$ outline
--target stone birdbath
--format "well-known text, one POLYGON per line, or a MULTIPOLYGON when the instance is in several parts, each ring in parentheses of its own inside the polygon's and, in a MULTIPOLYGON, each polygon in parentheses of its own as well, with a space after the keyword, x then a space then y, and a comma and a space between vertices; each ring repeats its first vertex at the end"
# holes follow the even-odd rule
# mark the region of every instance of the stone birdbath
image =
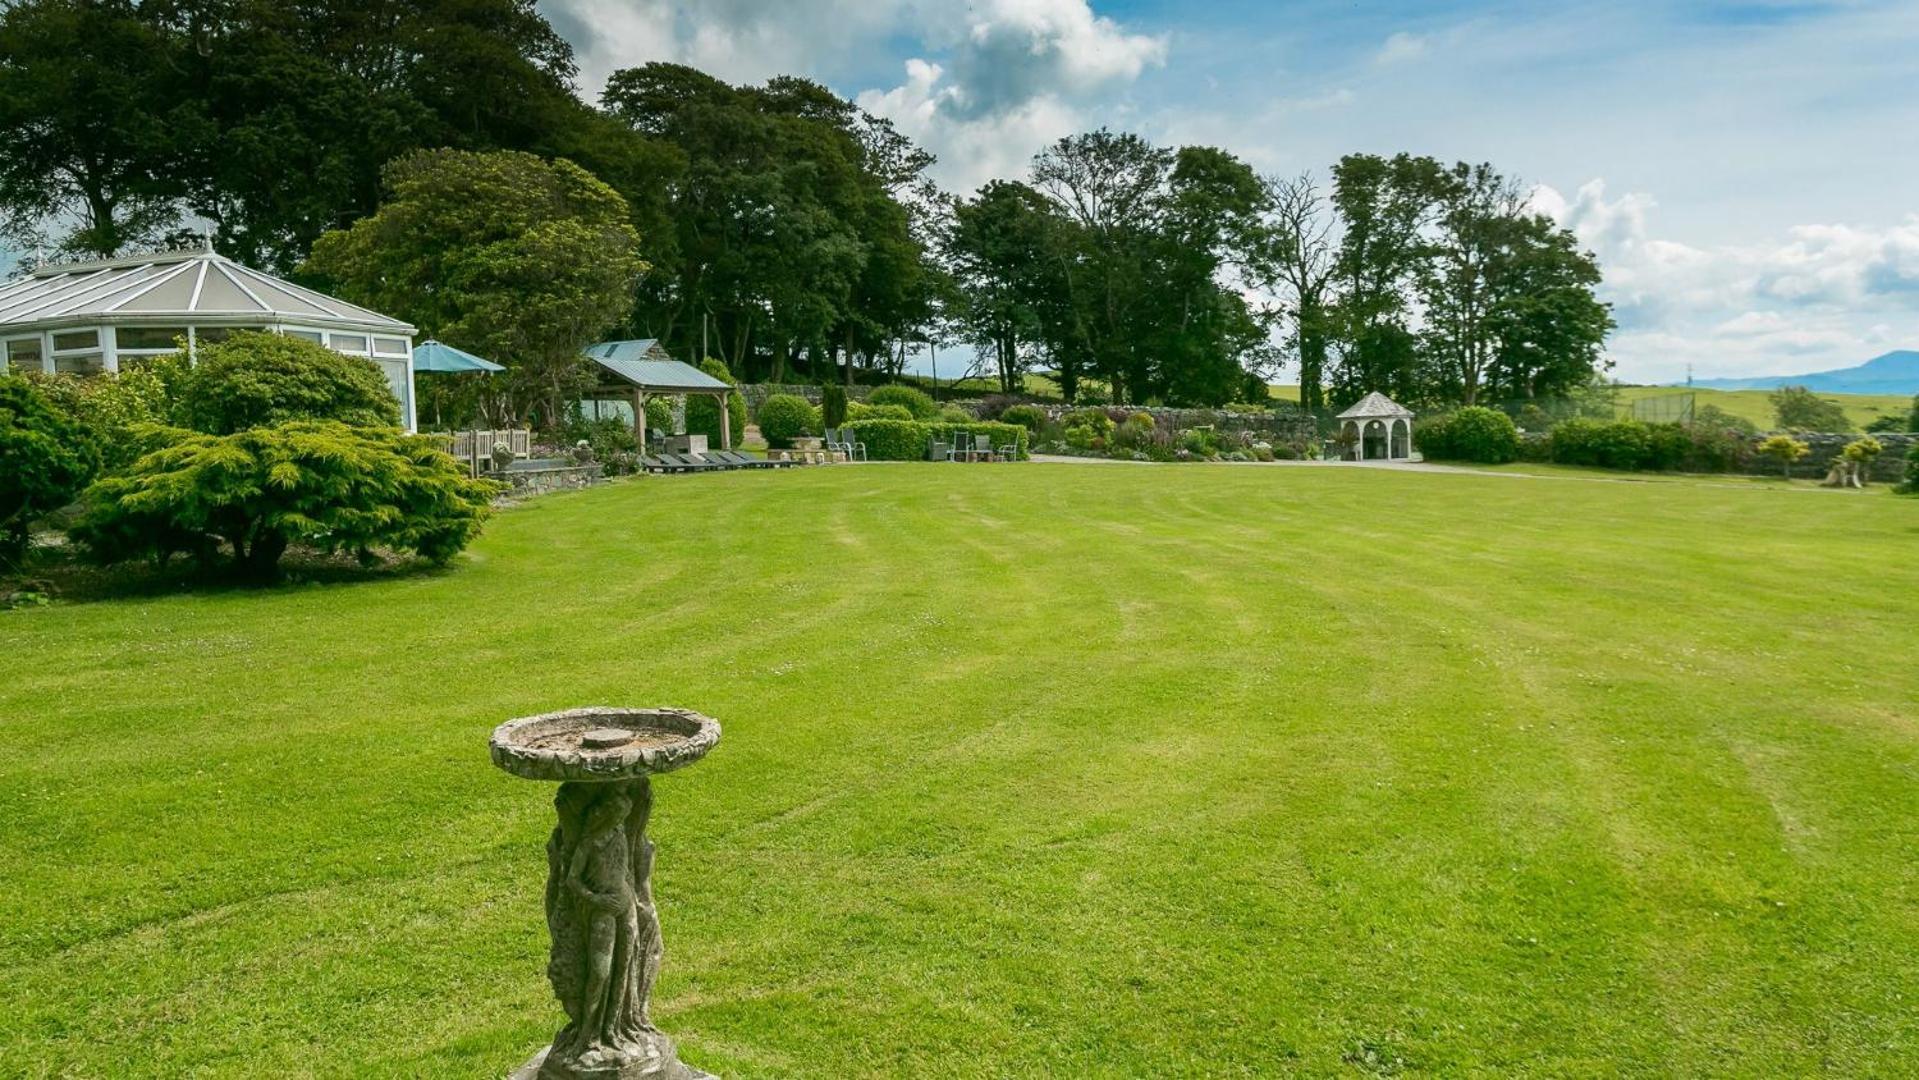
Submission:
POLYGON ((674 1042, 651 1023, 648 1000, 663 951, 651 885, 654 845, 645 835, 652 804, 650 776, 686 766, 702 758, 720 739, 719 723, 689 710, 590 707, 510 720, 494 730, 489 743, 492 762, 508 772, 527 779, 560 782, 555 800, 558 822, 547 844, 546 916, 552 940, 547 975, 568 1019, 552 1043, 513 1075, 513 1080, 710 1080, 711 1075, 679 1062, 674 1042))

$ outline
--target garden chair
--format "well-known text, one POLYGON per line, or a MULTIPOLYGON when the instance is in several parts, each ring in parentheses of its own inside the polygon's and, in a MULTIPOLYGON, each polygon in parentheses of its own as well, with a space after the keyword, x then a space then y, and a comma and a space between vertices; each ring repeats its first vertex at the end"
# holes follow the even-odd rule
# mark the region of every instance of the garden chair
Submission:
POLYGON ((995 451, 999 456, 1001 460, 1010 462, 1019 460, 1018 444, 1015 442, 998 446, 995 451))
POLYGON ((709 457, 732 463, 738 467, 759 469, 772 468, 788 463, 770 461, 735 451, 722 450, 709 453, 709 457))
POLYGON ((867 448, 865 443, 856 439, 853 433, 844 428, 840 429, 842 437, 841 445, 844 449, 848 461, 867 461, 867 448))
POLYGON ((850 461, 851 450, 842 439, 842 428, 825 428, 824 433, 824 442, 825 448, 829 454, 846 453, 850 461))
POLYGON ((954 447, 950 444, 936 439, 930 439, 927 457, 928 461, 945 461, 950 462, 956 460, 954 447))
POLYGON ((976 434, 973 438, 975 460, 990 461, 996 460, 996 452, 991 443, 990 436, 983 434, 976 434))

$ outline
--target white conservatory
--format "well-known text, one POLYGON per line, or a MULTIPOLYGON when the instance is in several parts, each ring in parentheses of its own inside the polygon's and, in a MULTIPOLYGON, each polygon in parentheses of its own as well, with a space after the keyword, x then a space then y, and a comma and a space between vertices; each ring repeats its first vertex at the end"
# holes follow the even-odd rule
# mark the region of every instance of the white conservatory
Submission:
POLYGON ((191 355, 200 343, 217 341, 237 330, 268 331, 301 338, 374 361, 383 371, 401 407, 406 429, 416 430, 412 351, 416 327, 259 272, 215 253, 208 247, 42 267, 25 277, 0 284, 0 368, 79 373, 114 372, 185 346, 191 355))

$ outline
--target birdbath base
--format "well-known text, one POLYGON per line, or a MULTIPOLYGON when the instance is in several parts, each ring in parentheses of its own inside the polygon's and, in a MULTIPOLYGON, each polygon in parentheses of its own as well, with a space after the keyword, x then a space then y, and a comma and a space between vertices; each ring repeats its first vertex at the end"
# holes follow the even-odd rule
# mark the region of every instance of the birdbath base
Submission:
POLYGON ((554 800, 558 820, 547 845, 546 917, 552 941, 546 974, 568 1018, 551 1045, 515 1073, 512 1080, 712 1080, 711 1075, 679 1062, 674 1041, 652 1025, 648 1000, 663 954, 651 883, 654 847, 646 832, 653 803, 650 776, 693 763, 719 741, 717 722, 687 710, 584 708, 509 721, 495 730, 490 741, 491 758, 500 768, 523 778, 561 782, 554 800))
MULTIPOLYGON (((719 1080, 714 1075, 678 1062, 675 1057, 670 1040, 666 1040, 666 1059, 670 1066, 666 1071, 608 1072, 590 1074, 572 1073, 568 1075, 603 1076, 620 1080, 696 1080, 719 1080)), ((524 1065, 510 1075, 508 1080, 541 1080, 543 1066, 552 1050, 550 1046, 540 1051, 524 1065)))

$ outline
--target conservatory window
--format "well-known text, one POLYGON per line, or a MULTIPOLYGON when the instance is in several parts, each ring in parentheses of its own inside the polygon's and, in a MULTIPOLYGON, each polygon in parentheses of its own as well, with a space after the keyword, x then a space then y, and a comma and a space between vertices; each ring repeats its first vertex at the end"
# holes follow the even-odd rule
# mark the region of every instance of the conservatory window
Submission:
POLYGON ((59 373, 84 374, 97 374, 105 371, 103 356, 100 352, 89 352, 64 354, 56 353, 54 357, 54 370, 59 373))
POLYGON ((184 327, 121 327, 116 332, 117 349, 136 351, 148 350, 161 351, 172 351, 180 349, 189 331, 184 327))
POLYGON ((86 330, 84 331, 58 332, 52 336, 53 350, 57 352, 75 350, 96 349, 99 345, 99 330, 86 330))
POLYGON ((36 337, 17 339, 6 342, 5 355, 9 370, 16 372, 23 371, 33 371, 38 372, 44 370, 41 338, 36 337))
POLYGON ((364 354, 368 352, 368 338, 364 335, 334 333, 330 335, 330 346, 337 351, 364 354))
POLYGON ((226 341, 233 333, 242 332, 266 332, 266 328, 262 326, 248 326, 246 327, 214 327, 202 328, 195 331, 196 342, 200 344, 211 344, 226 341))
POLYGON ((324 344, 324 335, 318 331, 295 329, 286 329, 283 335, 318 344, 324 344))
POLYGON ((378 354, 392 356, 403 356, 410 355, 405 340, 400 338, 377 337, 373 339, 374 351, 378 354))

